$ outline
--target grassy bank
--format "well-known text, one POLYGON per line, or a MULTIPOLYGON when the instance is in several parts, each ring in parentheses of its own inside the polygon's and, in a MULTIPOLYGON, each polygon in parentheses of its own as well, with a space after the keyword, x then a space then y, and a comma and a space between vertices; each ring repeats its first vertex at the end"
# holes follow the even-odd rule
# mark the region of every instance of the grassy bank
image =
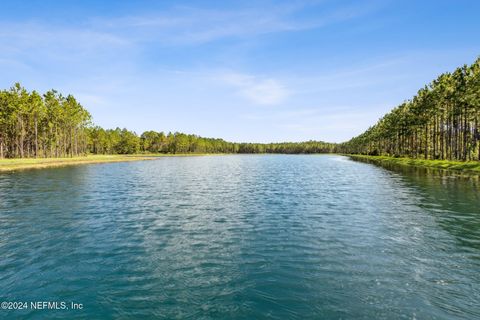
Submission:
POLYGON ((0 172, 4 172, 28 169, 39 169, 53 167, 58 167, 70 165, 91 164, 101 163, 118 162, 138 161, 145 160, 152 160, 161 157, 172 157, 195 156, 218 155, 225 155, 223 154, 211 154, 199 153, 177 154, 162 154, 145 154, 123 155, 92 155, 75 157, 55 158, 44 158, 4 159, 0 159, 0 172))
POLYGON ((63 158, 42 158, 34 159, 30 158, 26 159, 0 159, 0 172, 30 169, 39 169, 43 168, 65 166, 70 165, 89 164, 100 163, 117 162, 134 161, 155 159, 156 156, 146 155, 90 155, 86 156, 63 158))
POLYGON ((385 156, 378 156, 356 155, 347 155, 353 159, 362 160, 367 160, 378 163, 383 164, 391 164, 420 167, 441 169, 454 171, 459 172, 471 173, 480 174, 480 161, 473 161, 461 162, 457 161, 435 160, 414 159, 408 158, 397 158, 385 156))

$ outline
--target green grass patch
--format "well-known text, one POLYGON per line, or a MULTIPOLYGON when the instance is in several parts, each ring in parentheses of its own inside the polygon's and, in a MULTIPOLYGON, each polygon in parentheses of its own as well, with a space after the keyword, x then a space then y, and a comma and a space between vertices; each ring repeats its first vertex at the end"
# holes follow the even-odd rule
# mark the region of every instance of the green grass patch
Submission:
POLYGON ((435 168, 439 169, 459 171, 469 173, 473 173, 480 174, 480 161, 468 161, 464 162, 458 161, 436 160, 415 159, 409 158, 399 158, 384 156, 353 155, 347 155, 353 159, 363 160, 369 160, 373 162, 388 164, 394 164, 430 168, 435 168))

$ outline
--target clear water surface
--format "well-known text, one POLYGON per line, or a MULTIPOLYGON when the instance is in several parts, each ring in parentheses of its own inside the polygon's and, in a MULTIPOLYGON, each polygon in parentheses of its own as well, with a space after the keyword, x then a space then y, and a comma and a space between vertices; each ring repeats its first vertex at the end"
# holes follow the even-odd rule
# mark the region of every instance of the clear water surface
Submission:
POLYGON ((90 165, 18 172, 0 175, 0 301, 62 301, 83 303, 83 310, 46 310, 0 311, 0 318, 135 319, 163 318, 216 319, 480 319, 480 194, 478 180, 407 170, 390 170, 332 155, 235 155, 229 156, 167 157, 152 161, 90 165))

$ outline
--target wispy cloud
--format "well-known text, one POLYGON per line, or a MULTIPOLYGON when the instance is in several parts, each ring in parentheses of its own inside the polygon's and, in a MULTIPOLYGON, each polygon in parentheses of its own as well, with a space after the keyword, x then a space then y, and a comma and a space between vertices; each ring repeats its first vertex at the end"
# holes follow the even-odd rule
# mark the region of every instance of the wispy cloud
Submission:
MULTIPOLYGON (((217 9, 202 7, 175 6, 165 9, 148 12, 136 11, 129 15, 110 17, 87 18, 69 24, 38 19, 31 19, 13 22, 0 22, 0 42, 2 46, 0 58, 4 60, 14 58, 27 66, 44 64, 54 61, 58 65, 63 62, 70 68, 75 63, 96 68, 104 68, 123 58, 122 64, 134 63, 137 56, 143 52, 151 50, 163 50, 159 47, 196 46, 221 40, 250 41, 258 36, 272 33, 291 32, 317 28, 347 20, 366 14, 371 9, 367 4, 339 6, 333 8, 323 7, 323 1, 293 1, 295 2, 259 4, 254 6, 241 6, 225 9, 217 9), (320 13, 313 16, 305 15, 306 10, 314 6, 321 8, 320 13)), ((253 92, 277 92, 277 98, 270 98, 274 101, 283 98, 281 86, 275 81, 266 79, 257 86, 245 85, 251 89, 253 99, 259 95, 253 92)), ((259 103, 269 104, 269 99, 259 103)))
POLYGON ((285 101, 290 94, 289 90, 283 85, 273 78, 264 78, 250 75, 235 73, 227 73, 220 76, 220 79, 227 84, 232 86, 236 89, 238 94, 256 104, 263 105, 276 105, 285 101))
POLYGON ((323 13, 314 17, 302 17, 298 15, 309 7, 322 5, 322 1, 298 1, 289 3, 264 6, 258 6, 254 8, 239 8, 224 10, 199 8, 179 6, 160 12, 132 15, 111 19, 97 19, 90 22, 93 27, 98 28, 114 33, 120 32, 124 35, 131 36, 137 41, 154 41, 164 45, 196 45, 228 38, 242 38, 271 33, 298 31, 317 28, 362 16, 374 9, 368 4, 344 6, 334 9, 325 9, 323 13))
POLYGON ((38 53, 39 51, 56 53, 60 50, 70 54, 58 55, 57 58, 61 59, 73 54, 80 55, 97 53, 102 50, 116 48, 130 44, 129 40, 122 37, 106 31, 89 28, 69 27, 57 27, 44 22, 28 22, 24 23, 0 23, 0 39, 2 43, 2 50, 3 54, 13 54, 38 53))

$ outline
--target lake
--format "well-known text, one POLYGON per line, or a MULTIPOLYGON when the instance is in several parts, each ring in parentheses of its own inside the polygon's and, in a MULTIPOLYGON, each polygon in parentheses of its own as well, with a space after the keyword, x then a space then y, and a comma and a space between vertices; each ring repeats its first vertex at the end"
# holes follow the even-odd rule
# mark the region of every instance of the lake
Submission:
POLYGON ((0 318, 140 319, 147 318, 234 319, 480 319, 480 194, 478 180, 407 169, 384 168, 333 155, 229 155, 225 156, 165 157, 150 161, 76 166, 0 174, 0 301, 41 301, 76 302, 84 307, 80 310, 0 310, 0 318))

